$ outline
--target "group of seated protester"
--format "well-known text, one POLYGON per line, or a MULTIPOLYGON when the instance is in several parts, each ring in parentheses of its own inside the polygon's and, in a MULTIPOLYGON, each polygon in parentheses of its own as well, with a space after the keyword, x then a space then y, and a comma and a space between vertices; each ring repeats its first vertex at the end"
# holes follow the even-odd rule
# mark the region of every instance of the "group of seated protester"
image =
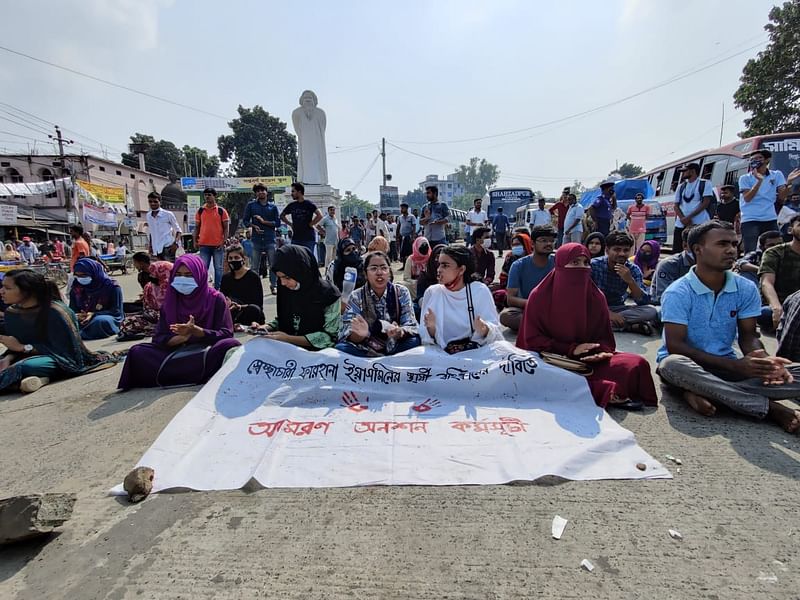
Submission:
POLYGON ((221 292, 209 285, 207 269, 199 256, 187 253, 171 263, 137 261, 137 269, 146 273, 138 326, 124 320, 120 287, 106 276, 100 264, 87 258, 77 260, 69 308, 62 304, 57 291, 39 275, 25 269, 8 272, 3 283, 7 335, 0 340, 9 350, 0 361, 0 387, 31 390, 55 377, 68 377, 116 363, 118 356, 87 351, 81 340, 119 330, 152 333, 152 341, 131 347, 120 377, 119 388, 189 385, 206 382, 238 345, 233 324, 250 325, 256 334, 313 351, 333 347, 351 355, 380 358, 424 345, 435 345, 450 353, 463 352, 502 339, 501 323, 517 328, 517 345, 523 349, 559 355, 585 365, 590 390, 598 406, 637 410, 658 402, 649 364, 643 356, 616 351, 614 330, 649 332, 649 324, 658 320, 655 303, 659 304, 664 341, 658 355, 658 373, 696 412, 711 416, 719 405, 749 416, 772 419, 790 432, 800 428, 800 412, 777 402, 800 396, 800 340, 800 214, 789 223, 793 241, 765 249, 758 268, 763 299, 754 283, 734 271, 740 242, 731 224, 714 220, 682 232, 683 251, 657 263, 660 245, 645 241, 633 257, 631 235, 619 231, 562 246, 553 254, 555 231, 547 224, 514 235, 502 269, 507 272, 504 305, 498 315, 498 290, 484 272, 476 273, 476 260, 491 249, 440 244, 432 248, 426 238, 416 238, 405 266, 405 285, 395 282, 387 253, 377 249, 360 257, 356 244, 347 237, 339 243, 334 260, 322 276, 316 258, 303 246, 289 244, 277 249, 271 267, 277 278, 276 317, 265 324, 261 279, 246 268, 247 256, 238 244, 227 249, 221 292), (778 333, 778 357, 768 356, 758 336, 757 323, 767 312, 778 333), (357 287, 345 301, 340 294, 344 272, 350 266, 358 272, 357 287), (650 287, 643 282, 647 273, 653 278, 650 287), (733 348, 736 342, 744 356, 739 358, 733 348))

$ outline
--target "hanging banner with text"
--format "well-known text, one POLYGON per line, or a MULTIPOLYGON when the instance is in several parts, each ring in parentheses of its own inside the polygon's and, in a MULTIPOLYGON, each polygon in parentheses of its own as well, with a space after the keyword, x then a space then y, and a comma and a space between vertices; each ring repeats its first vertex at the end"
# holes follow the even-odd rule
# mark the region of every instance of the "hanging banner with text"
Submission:
POLYGON ((97 201, 112 203, 120 203, 124 204, 126 202, 125 189, 122 187, 115 187, 100 185, 79 180, 75 183, 85 192, 86 192, 97 201))
POLYGON ((252 193, 252 188, 256 183, 260 183, 269 189, 281 189, 290 186, 292 182, 292 176, 264 176, 260 177, 229 178, 219 177, 211 178, 189 177, 181 177, 181 188, 185 191, 202 191, 208 187, 214 188, 218 193, 227 192, 245 192, 252 193))
POLYGON ((535 355, 504 341, 452 357, 437 348, 420 347, 397 356, 378 359, 357 358, 329 349, 313 353, 275 340, 255 339, 241 347, 168 425, 137 464, 155 469, 154 492, 178 487, 199 490, 239 489, 253 479, 266 487, 329 487, 375 485, 436 485, 497 484, 552 475, 574 480, 670 478, 669 472, 637 445, 633 434, 619 425, 594 403, 584 378, 546 364, 535 355))
POLYGON ((101 226, 113 228, 117 228, 117 223, 116 212, 107 207, 94 206, 87 204, 83 204, 83 224, 90 223, 101 226))

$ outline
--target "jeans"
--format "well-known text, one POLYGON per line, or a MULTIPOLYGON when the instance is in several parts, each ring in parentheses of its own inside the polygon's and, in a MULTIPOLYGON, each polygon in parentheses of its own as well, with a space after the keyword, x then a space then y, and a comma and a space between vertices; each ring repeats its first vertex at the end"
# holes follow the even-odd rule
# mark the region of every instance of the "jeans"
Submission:
POLYGON ((800 367, 788 367, 795 379, 793 383, 767 386, 759 379, 744 379, 737 381, 722 378, 708 371, 692 360, 682 355, 669 355, 660 362, 657 372, 664 381, 683 390, 691 392, 708 399, 714 403, 722 405, 738 413, 758 418, 764 418, 768 411, 770 399, 775 400, 791 399, 800 396, 800 383, 797 378, 800 374, 800 367))
POLYGON ((606 236, 609 234, 610 228, 610 219, 605 219, 597 218, 595 221, 596 230, 606 236))
POLYGON ((556 249, 560 247, 563 243, 564 233, 563 229, 559 229, 557 232, 555 243, 555 247, 556 249))
POLYGON ((277 286, 277 277, 271 268, 274 263, 276 247, 275 243, 257 243, 254 239, 253 244, 253 250, 251 258, 251 269, 260 276, 261 273, 262 255, 266 253, 268 273, 269 273, 270 287, 273 288, 277 286))
POLYGON ((777 219, 769 221, 750 221, 741 223, 741 231, 744 247, 744 252, 747 253, 757 249, 758 241, 758 237, 763 233, 770 231, 778 231, 777 219))
MULTIPOLYGON (((349 341, 345 340, 336 344, 335 348, 341 352, 355 356, 364 357, 370 356, 368 351, 357 345, 349 341)), ((412 335, 407 337, 395 345, 392 353, 387 353, 387 355, 394 355, 419 346, 422 344, 419 335, 412 335)))
POLYGON ((218 247, 206 246, 199 246, 199 255, 208 270, 213 257, 214 275, 214 285, 215 289, 219 289, 223 272, 223 262, 224 250, 222 246, 218 247))
POLYGON ((649 305, 621 305, 619 306, 610 306, 609 310, 622 316, 625 322, 624 330, 628 328, 632 325, 643 323, 651 324, 657 322, 659 318, 658 312, 655 306, 649 305))
POLYGON ((773 318, 773 311, 771 307, 767 305, 761 307, 761 315, 757 319, 757 323, 763 332, 773 332, 775 329, 773 318))
POLYGON ((499 314, 499 320, 501 324, 515 332, 519 330, 525 309, 514 307, 506 307, 499 314))
POLYGON ((564 234, 564 243, 580 243, 583 235, 583 231, 572 231, 572 232, 564 234))

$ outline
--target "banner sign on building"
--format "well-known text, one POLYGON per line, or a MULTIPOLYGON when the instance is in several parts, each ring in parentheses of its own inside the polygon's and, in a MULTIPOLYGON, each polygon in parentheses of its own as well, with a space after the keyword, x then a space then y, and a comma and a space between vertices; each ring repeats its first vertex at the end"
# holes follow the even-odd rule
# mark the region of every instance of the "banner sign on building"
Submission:
MULTIPOLYGON (((497 484, 552 475, 574 480, 671 478, 667 469, 638 446, 633 435, 594 402, 585 378, 546 364, 537 356, 503 340, 459 355, 448 355, 437 347, 427 346, 379 359, 358 358, 329 348, 314 353, 280 341, 256 338, 243 345, 172 420, 137 464, 155 469, 154 491, 185 487, 196 490, 239 489, 253 479, 266 487, 332 487, 378 485, 448 485, 497 484)), ((111 493, 123 493, 120 485, 111 493)))
POLYGON ((18 207, 14 205, 0 205, 0 225, 12 226, 17 225, 18 221, 18 207))
POLYGON ((488 215, 490 218, 496 215, 497 207, 503 207, 503 213, 507 216, 509 220, 513 221, 515 217, 517 208, 528 204, 533 201, 533 193, 531 189, 521 188, 502 188, 488 191, 489 199, 488 215))
POLYGON ((195 217, 200 208, 202 202, 200 196, 193 194, 187 194, 187 217, 188 233, 193 233, 196 226, 195 217))
POLYGON ((269 189, 283 189, 291 185, 292 181, 292 176, 274 176, 271 177, 221 178, 223 177, 207 178, 185 177, 181 177, 181 187, 185 192, 197 191, 202 192, 206 187, 214 188, 218 193, 227 192, 252 192, 252 188, 256 183, 260 183, 269 189))
POLYGON ((380 200, 379 204, 381 212, 392 214, 399 214, 399 204, 400 204, 398 187, 394 186, 379 186, 380 200))
POLYGON ((87 204, 83 204, 83 222, 105 227, 116 228, 117 224, 116 212, 112 209, 108 207, 95 206, 87 204))
POLYGON ((96 200, 101 202, 126 204, 126 199, 125 188, 119 187, 106 186, 78 180, 76 183, 82 190, 86 192, 96 200))

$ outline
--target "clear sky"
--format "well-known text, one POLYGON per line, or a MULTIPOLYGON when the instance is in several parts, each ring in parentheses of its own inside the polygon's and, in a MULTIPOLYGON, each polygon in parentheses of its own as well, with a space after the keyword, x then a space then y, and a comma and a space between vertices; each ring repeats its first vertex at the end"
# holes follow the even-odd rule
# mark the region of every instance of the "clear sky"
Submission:
MULTIPOLYGON (((387 137, 387 167, 402 195, 429 174, 446 174, 475 155, 500 165, 502 185, 526 185, 552 196, 576 178, 590 186, 626 160, 650 168, 694 151, 718 145, 722 107, 725 111, 723 142, 730 142, 743 127, 743 114, 732 107, 743 64, 766 45, 765 25, 773 2, 761 0, 567 0, 456 0, 255 2, 197 0, 0 0, 3 28, 2 46, 219 115, 211 116, 129 93, 0 50, 0 100, 65 128, 85 151, 97 154, 100 142, 116 160, 135 131, 217 152, 216 141, 239 106, 260 105, 287 123, 303 89, 314 89, 327 116, 330 184, 376 202, 380 182, 379 139, 387 137), (718 61, 707 69, 586 116, 540 126, 614 102, 718 61)), ((45 135, 0 107, 0 151, 20 151, 45 135)), ((52 148, 37 142, 41 154, 52 148)))

